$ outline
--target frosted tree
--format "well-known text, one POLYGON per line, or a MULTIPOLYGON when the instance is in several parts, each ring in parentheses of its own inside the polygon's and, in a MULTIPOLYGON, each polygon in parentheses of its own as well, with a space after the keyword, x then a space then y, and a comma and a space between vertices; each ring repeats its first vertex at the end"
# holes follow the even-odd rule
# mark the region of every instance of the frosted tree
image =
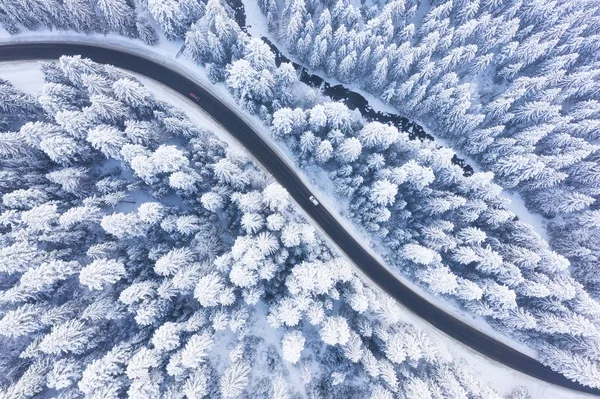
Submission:
POLYGON ((361 359, 363 355, 364 351, 363 344, 361 339, 359 335, 355 333, 351 333, 349 341, 344 345, 343 349, 345 357, 354 363, 358 363, 361 359))
POLYGON ((93 148, 100 150, 107 158, 119 158, 120 151, 123 145, 127 144, 127 140, 120 131, 113 127, 108 125, 99 125, 88 131, 87 140, 91 144, 93 148))
POLYGON ((385 179, 383 180, 379 180, 374 183, 370 194, 370 198, 375 204, 382 205, 393 205, 396 199, 396 195, 398 192, 398 186, 385 179))
MULTIPOLYGON (((40 149, 53 161, 60 164, 67 165, 74 163, 79 159, 83 150, 81 146, 76 141, 69 137, 57 135, 57 136, 50 137, 43 139, 40 143, 40 149)), ((1 147, 0 151, 2 151, 1 147)))
POLYGON ((103 216, 100 225, 106 232, 118 238, 131 237, 141 237, 147 233, 149 226, 140 220, 137 214, 133 213, 116 213, 103 216))
POLYGON ((100 290, 105 286, 109 284, 114 284, 126 275, 126 271, 123 263, 113 259, 99 259, 82 268, 79 274, 79 279, 81 284, 87 286, 89 289, 100 290))
POLYGON ((484 292, 484 296, 489 302, 492 306, 496 307, 499 311, 503 312, 507 310, 516 309, 517 307, 516 300, 516 296, 515 292, 506 286, 495 283, 489 283, 485 288, 484 292))
POLYGON ((346 163, 350 163, 356 161, 360 155, 362 151, 362 146, 360 142, 357 138, 352 137, 344 140, 338 147, 335 152, 337 156, 340 161, 346 163))
POLYGON ((372 78, 372 82, 375 88, 382 88, 386 84, 388 77, 389 62, 388 62, 387 58, 384 58, 378 62, 375 66, 375 70, 373 72, 372 78))
POLYGON ((249 380, 248 376, 251 370, 248 364, 244 362, 237 362, 227 368, 219 381, 220 385, 221 395, 226 398, 232 398, 241 394, 246 386, 249 380))
POLYGON ((247 232, 252 233, 257 233, 263 227, 264 223, 264 218, 260 214, 256 213, 247 213, 242 216, 241 225, 247 232))
POLYGON ((288 135, 299 132, 305 124, 306 117, 304 111, 300 109, 281 108, 273 114, 272 130, 273 136, 279 137, 288 135))
POLYGON ((209 211, 214 212, 222 208, 224 204, 224 200, 223 200, 222 196, 217 193, 213 192, 209 192, 202 195, 201 200, 203 207, 209 211))
POLYGON ((383 360, 379 362, 379 370, 381 378, 392 391, 398 391, 398 380, 395 369, 390 361, 383 360))
POLYGON ((176 248, 161 256, 156 262, 154 268, 155 272, 160 275, 172 275, 184 268, 188 266, 193 262, 195 257, 193 252, 187 248, 176 248))
POLYGON ((568 377, 587 385, 597 387, 600 381, 597 366, 592 363, 588 358, 562 350, 549 345, 545 349, 545 360, 553 369, 560 370, 568 377))
POLYGON ((171 322, 166 322, 157 329, 155 331, 152 337, 151 341, 154 347, 159 350, 164 351, 168 351, 173 350, 180 346, 180 339, 179 334, 182 328, 175 323, 171 322))
POLYGON ((98 26, 97 16, 94 11, 92 3, 87 0, 65 0, 64 4, 68 15, 72 16, 72 25, 76 30, 88 32, 97 28, 98 26))
POLYGON ((126 372, 127 377, 131 380, 138 379, 146 377, 149 373, 150 369, 158 366, 159 357, 157 352, 153 350, 146 348, 141 348, 132 356, 127 365, 126 372))
POLYGON ((98 0, 97 6, 105 18, 111 28, 112 29, 123 34, 133 36, 135 35, 134 24, 134 20, 135 14, 133 9, 123 0, 98 0))
POLYGON ((209 386, 209 382, 205 370, 201 368, 202 369, 195 370, 187 379, 184 386, 183 392, 188 398, 199 399, 205 397, 208 393, 209 386))
MULTIPOLYGON (((244 35, 237 24, 232 20, 219 0, 209 0, 206 5, 204 15, 198 20, 192 20, 194 23, 186 34, 186 49, 197 62, 212 65, 217 68, 223 68, 227 62, 239 58, 238 54, 242 52, 244 47, 242 39, 244 35)), ((218 78, 222 76, 222 72, 217 72, 218 78)))
POLYGON ((69 320, 57 326, 56 326, 46 335, 43 338, 39 345, 39 349, 43 352, 49 354, 71 353, 80 354, 89 348, 94 332, 92 328, 88 327, 82 322, 78 320, 69 320))
POLYGON ((148 9, 153 18, 157 21, 167 38, 172 39, 182 37, 185 33, 185 26, 182 24, 181 11, 179 7, 179 2, 176 0, 169 0, 165 1, 157 0, 148 0, 148 9))
POLYGON ((234 61, 231 65, 227 67, 227 75, 226 84, 236 93, 239 98, 244 98, 252 95, 256 88, 258 79, 258 72, 253 68, 248 60, 243 59, 234 61))
POLYGON ((204 360, 213 344, 213 338, 211 334, 206 332, 203 332, 192 336, 187 342, 181 353, 181 362, 185 367, 192 368, 197 368, 204 360))
POLYGON ((425 247, 421 246, 417 244, 406 244, 403 248, 403 256, 407 259, 418 264, 427 265, 440 262, 441 258, 439 254, 425 247))
POLYGON ((229 160, 225 158, 220 160, 216 163, 214 167, 214 171, 215 175, 219 181, 223 183, 234 184, 242 183, 240 177, 243 173, 239 166, 229 160))
POLYGON ((418 278, 428 285, 431 290, 435 293, 444 294, 449 294, 455 292, 458 288, 458 282, 456 276, 452 273, 448 267, 443 266, 426 269, 417 273, 418 278))
POLYGON ((92 104, 87 110, 93 119, 98 122, 103 122, 111 124, 126 120, 129 115, 130 110, 121 102, 111 97, 102 94, 96 95, 89 96, 92 104))
POLYGON ((152 25, 146 16, 142 14, 138 14, 136 17, 135 24, 137 35, 142 41, 149 45, 154 45, 158 44, 159 40, 158 36, 152 25))
POLYGON ((46 380, 46 376, 49 370, 49 362, 41 359, 37 359, 30 364, 20 378, 16 382, 0 392, 4 397, 11 398, 32 397, 43 391, 46 380))
POLYGON ((386 357, 394 363, 399 364, 403 363, 406 359, 407 354, 406 353, 405 342, 404 344, 405 339, 399 334, 392 334, 386 341, 385 345, 385 349, 386 357))
POLYGON ((78 388, 84 393, 89 395, 93 394, 106 395, 117 395, 122 386, 122 382, 117 381, 115 377, 122 375, 125 371, 125 365, 131 356, 130 349, 124 344, 116 346, 101 357, 88 364, 84 371, 81 379, 78 384, 78 388))
POLYGON ((153 153, 150 161, 154 167, 155 171, 158 173, 170 173, 178 171, 188 164, 189 160, 185 154, 175 146, 171 145, 161 145, 153 153))
POLYGON ((421 399, 429 399, 433 397, 426 382, 419 378, 413 378, 406 384, 404 388, 406 397, 421 399))
POLYGON ((56 113, 55 118, 56 122, 68 132, 72 136, 76 138, 85 138, 87 135, 87 131, 92 125, 92 119, 89 114, 81 111, 67 110, 61 110, 56 113))
POLYGON ((288 399, 290 396, 289 390, 286 382, 284 378, 282 377, 278 377, 273 380, 272 387, 273 392, 271 398, 274 399, 288 399))
POLYGON ((199 280, 194 293, 194 297, 199 301, 202 306, 216 306, 219 302, 219 296, 222 291, 225 287, 222 280, 218 274, 214 273, 204 276, 199 280))
POLYGON ((343 345, 347 343, 350 338, 350 331, 347 323, 345 319, 336 315, 335 317, 331 317, 325 320, 320 331, 321 337, 324 342, 329 345, 334 345, 338 344, 343 345))
POLYGON ((88 171, 84 168, 80 167, 70 167, 53 171, 45 175, 47 179, 61 186, 64 191, 79 194, 86 179, 88 171))
POLYGON ((80 365, 76 361, 69 359, 61 359, 54 363, 51 371, 48 375, 47 382, 49 387, 59 390, 65 388, 72 386, 81 376, 82 370, 80 365))
POLYGON ((162 220, 164 216, 164 206, 157 202, 145 202, 138 207, 137 211, 137 215, 140 221, 144 223, 151 224, 155 224, 162 220))
POLYGON ((344 57, 338 66, 337 75, 341 81, 345 82, 349 82, 353 80, 354 71, 356 67, 357 60, 357 56, 356 51, 353 51, 344 57))
POLYGON ((270 183, 263 191, 263 201, 271 210, 276 211, 284 211, 289 204, 289 195, 287 191, 280 185, 276 183, 270 183))
POLYGON ((302 350, 304 349, 305 339, 301 332, 296 330, 285 333, 282 340, 283 359, 293 364, 297 363, 300 359, 302 350))
POLYGON ((38 305, 26 304, 16 309, 8 311, 0 320, 0 335, 10 338, 15 338, 29 335, 44 328, 44 326, 41 322, 40 318, 43 308, 38 305))
POLYGON ((133 108, 141 108, 150 107, 154 104, 152 98, 147 89, 139 83, 133 80, 125 78, 123 78, 115 81, 112 85, 113 92, 117 99, 133 108))
POLYGON ((74 261, 68 262, 57 260, 52 260, 49 262, 42 263, 38 268, 31 268, 22 274, 18 285, 9 290, 4 293, 6 300, 12 295, 28 297, 32 297, 38 294, 48 292, 54 285, 66 280, 71 276, 75 275, 79 270, 79 263, 74 261))
POLYGON ((5 193, 2 197, 2 203, 5 207, 13 209, 30 209, 48 201, 47 193, 38 189, 30 188, 28 189, 20 189, 5 193))
POLYGON ((370 122, 364 126, 359 135, 359 139, 363 145, 368 148, 375 147, 385 150, 391 145, 400 140, 401 137, 398 131, 395 127, 376 122, 370 122))
POLYGON ((275 55, 267 44, 258 38, 250 38, 245 48, 245 59, 248 60, 255 70, 259 71, 265 69, 272 70, 275 66, 275 55))
POLYGON ((4 246, 0 251, 0 271, 7 274, 21 273, 27 270, 31 263, 39 261, 39 255, 37 252, 37 246, 27 242, 22 241, 18 241, 10 245, 4 246))
POLYGON ((394 396, 393 393, 386 389, 380 385, 377 385, 372 388, 370 399, 393 399, 394 396))
POLYGON ((334 151, 333 147, 330 141, 326 140, 322 140, 318 145, 315 150, 315 159, 320 163, 325 163, 333 157, 334 151))

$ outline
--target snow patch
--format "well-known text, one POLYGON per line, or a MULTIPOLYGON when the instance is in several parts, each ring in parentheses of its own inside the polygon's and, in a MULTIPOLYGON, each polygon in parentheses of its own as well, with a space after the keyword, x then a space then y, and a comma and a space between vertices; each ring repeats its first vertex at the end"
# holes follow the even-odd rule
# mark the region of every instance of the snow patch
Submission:
POLYGON ((9 81, 18 89, 29 94, 36 95, 40 93, 43 82, 43 74, 39 66, 38 61, 15 61, 13 62, 4 62, 0 63, 0 78, 9 81))
POLYGON ((262 12, 256 1, 252 0, 241 0, 244 6, 246 17, 246 29, 249 34, 254 37, 258 37, 265 36, 268 32, 268 26, 266 18, 262 12))

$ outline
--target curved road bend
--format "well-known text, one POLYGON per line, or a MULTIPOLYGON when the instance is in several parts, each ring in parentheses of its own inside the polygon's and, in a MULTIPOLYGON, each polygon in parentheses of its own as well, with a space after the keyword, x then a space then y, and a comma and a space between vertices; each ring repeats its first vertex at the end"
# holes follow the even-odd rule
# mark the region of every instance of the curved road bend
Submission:
POLYGON ((142 74, 159 82, 188 97, 190 92, 196 93, 201 99, 198 105, 233 135, 288 191, 294 199, 358 268, 373 282, 417 315, 446 334, 487 357, 525 374, 543 381, 566 388, 582 392, 600 395, 600 389, 594 389, 570 380, 534 359, 485 334, 438 308, 399 281, 394 275, 375 259, 352 237, 322 205, 316 206, 311 203, 309 196, 313 195, 298 176, 254 130, 242 120, 240 116, 202 87, 178 73, 161 64, 138 55, 94 45, 70 44, 54 44, 50 42, 0 45, 0 61, 56 59, 63 55, 81 55, 100 63, 106 63, 142 74))

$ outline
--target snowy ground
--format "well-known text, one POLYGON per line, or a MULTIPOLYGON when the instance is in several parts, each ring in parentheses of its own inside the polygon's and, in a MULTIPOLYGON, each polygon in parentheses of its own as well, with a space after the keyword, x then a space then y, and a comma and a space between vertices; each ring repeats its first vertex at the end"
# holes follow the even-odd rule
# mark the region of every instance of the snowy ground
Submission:
MULTIPOLYGON (((175 55, 182 44, 163 41, 163 45, 152 49, 138 41, 111 35, 84 35, 73 33, 68 34, 52 32, 41 33, 34 32, 14 38, 0 35, 0 42, 48 40, 79 42, 94 42, 101 45, 124 49, 153 59, 164 64, 205 86, 222 101, 238 111, 245 121, 264 137, 269 144, 291 165, 289 153, 271 140, 267 129, 257 117, 247 115, 237 107, 233 99, 222 84, 214 85, 210 84, 203 69, 189 61, 181 59, 175 60, 175 55)), ((559 399, 592 397, 590 395, 580 394, 544 383, 492 361, 445 335, 407 310, 402 316, 408 322, 413 323, 444 342, 456 359, 463 362, 474 373, 504 395, 520 385, 526 385, 534 398, 555 398, 559 399)), ((157 83, 146 78, 140 78, 156 96, 184 110, 193 121, 203 126, 211 124, 216 134, 229 143, 236 142, 226 131, 207 115, 200 112, 184 97, 157 83)), ((11 80, 17 87, 32 93, 38 92, 41 81, 41 74, 35 62, 0 64, 0 78, 11 80)), ((338 210, 333 214, 339 214, 343 204, 338 204, 330 194, 332 187, 323 186, 315 187, 317 181, 325 181, 315 176, 308 176, 299 170, 299 175, 308 187, 314 190, 322 203, 332 210, 338 210)), ((368 248, 371 240, 342 215, 339 219, 343 226, 351 232, 368 248)), ((435 304, 443 307, 468 322, 464 314, 458 314, 459 311, 443 301, 428 296, 435 304)), ((257 6, 248 4, 246 8, 249 23, 253 26, 248 31, 254 31, 257 26, 251 11, 257 6)), ((366 97, 376 110, 377 102, 371 102, 372 98, 366 97)), ((489 331, 477 322, 471 322, 484 330, 489 331)), ((244 0, 248 3, 252 0, 244 0)))
POLYGON ((37 61, 16 61, 14 62, 10 62, 0 63, 0 78, 10 81, 16 88, 30 94, 38 94, 41 88, 43 81, 43 76, 41 70, 37 66, 37 61))

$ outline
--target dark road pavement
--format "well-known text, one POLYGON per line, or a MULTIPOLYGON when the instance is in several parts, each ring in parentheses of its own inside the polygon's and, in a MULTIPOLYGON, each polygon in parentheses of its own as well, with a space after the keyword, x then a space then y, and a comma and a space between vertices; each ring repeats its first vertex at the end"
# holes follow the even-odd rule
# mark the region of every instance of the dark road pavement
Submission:
POLYGON ((311 217, 329 237, 362 272, 368 278, 411 311, 447 335, 487 357, 525 374, 552 384, 582 392, 600 395, 600 390, 583 386, 550 369, 534 359, 481 332, 440 309, 403 284, 398 279, 363 248, 322 205, 316 206, 308 199, 312 194, 299 177, 259 135, 236 113, 205 89, 184 76, 161 64, 144 57, 119 50, 92 45, 42 43, 25 43, 10 45, 0 45, 0 61, 56 59, 62 55, 81 55, 100 63, 106 63, 147 76, 188 97, 191 91, 202 99, 196 104, 209 114, 243 145, 288 191, 293 198, 311 217))

